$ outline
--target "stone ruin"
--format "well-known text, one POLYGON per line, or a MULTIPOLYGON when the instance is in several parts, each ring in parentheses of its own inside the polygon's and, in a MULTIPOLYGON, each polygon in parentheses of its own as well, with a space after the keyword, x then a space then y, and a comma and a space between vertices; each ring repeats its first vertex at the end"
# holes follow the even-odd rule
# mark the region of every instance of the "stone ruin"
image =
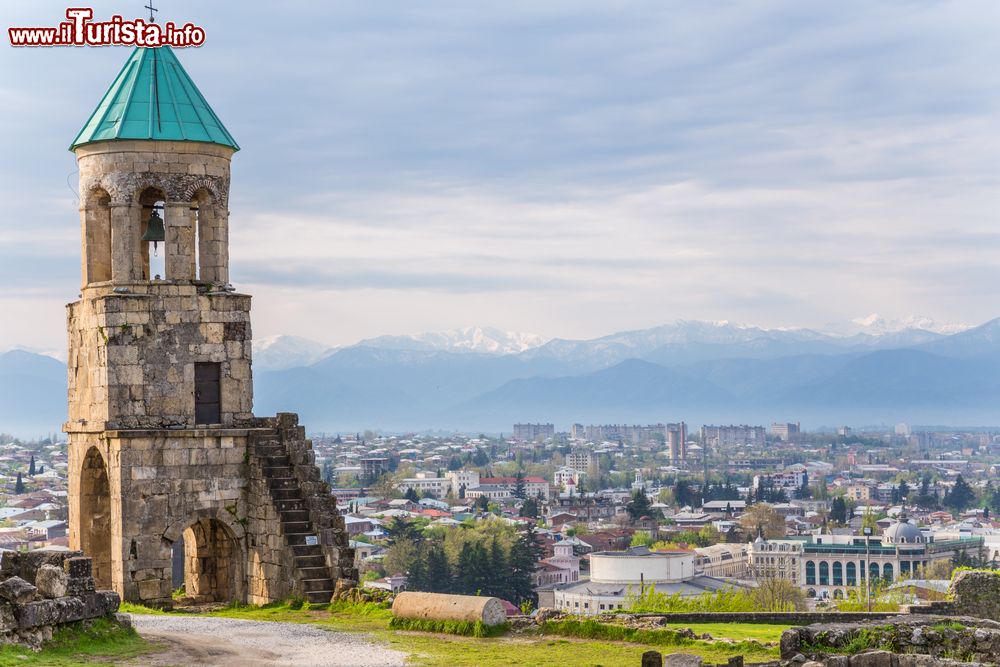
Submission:
POLYGON ((127 615, 116 614, 121 600, 116 592, 108 590, 96 590, 92 569, 92 560, 78 551, 54 551, 38 550, 30 552, 3 552, 0 556, 0 642, 22 644, 36 649, 52 638, 53 631, 62 625, 112 616, 119 623, 126 625, 130 623, 127 615))
POLYGON ((783 667, 924 667, 941 667, 972 664, 991 665, 1000 664, 1000 622, 965 616, 944 616, 924 614, 910 614, 876 622, 818 624, 786 630, 781 637, 780 650, 783 667))

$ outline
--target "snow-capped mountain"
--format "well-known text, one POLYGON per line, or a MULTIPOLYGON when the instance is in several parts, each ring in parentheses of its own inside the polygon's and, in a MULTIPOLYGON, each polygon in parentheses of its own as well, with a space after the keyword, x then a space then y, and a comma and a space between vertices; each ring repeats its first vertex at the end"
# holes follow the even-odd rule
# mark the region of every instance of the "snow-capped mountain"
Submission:
POLYGON ((971 328, 968 324, 939 322, 929 317, 918 315, 914 315, 896 319, 884 317, 876 313, 867 316, 853 319, 848 323, 828 326, 830 333, 848 335, 863 334, 877 336, 915 330, 932 332, 937 334, 948 335, 961 332, 971 328))
POLYGON ((469 352, 502 355, 515 354, 543 345, 548 340, 535 334, 504 331, 490 327, 466 327, 443 332, 432 332, 395 336, 387 335, 364 340, 356 344, 359 346, 401 350, 445 351, 450 352, 469 352))
POLYGON ((255 340, 253 344, 253 361, 255 370, 276 370, 311 365, 331 353, 336 349, 322 343, 303 337, 288 335, 274 335, 255 340))

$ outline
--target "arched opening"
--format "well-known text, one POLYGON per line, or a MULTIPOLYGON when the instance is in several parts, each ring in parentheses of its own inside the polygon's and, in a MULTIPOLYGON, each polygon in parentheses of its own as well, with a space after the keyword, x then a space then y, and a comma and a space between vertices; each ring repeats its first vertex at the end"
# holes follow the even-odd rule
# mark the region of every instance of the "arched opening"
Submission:
POLYGON ((857 585, 857 568, 854 562, 848 562, 846 565, 846 585, 851 586, 857 585))
POLYGON ((883 569, 883 579, 886 584, 890 584, 893 580, 893 566, 889 563, 885 563, 883 569))
POLYGON ((88 284, 112 280, 112 256, 110 195, 104 189, 95 189, 88 194, 84 207, 84 243, 85 247, 84 268, 84 283, 88 284))
POLYGON ((88 450, 82 465, 80 479, 80 545, 85 554, 92 558, 93 574, 97 588, 105 590, 112 588, 111 581, 111 511, 109 478, 104 460, 97 448, 93 447, 88 450))
POLYGON ((219 520, 210 518, 202 518, 190 525, 172 545, 174 557, 174 582, 183 581, 184 597, 194 603, 243 601, 243 594, 240 546, 231 529, 219 520))
POLYGON ((811 588, 807 590, 807 596, 811 598, 815 598, 816 596, 816 590, 811 588))
POLYGON ((819 585, 829 585, 829 565, 826 561, 822 561, 819 565, 819 585))
MULTIPOLYGON (((156 279, 157 275, 161 279, 166 278, 166 242, 156 243, 151 253, 151 242, 138 242, 138 263, 141 279, 146 280, 156 279)), ((139 235, 140 239, 146 234, 150 217, 155 210, 166 226, 166 218, 165 195, 161 190, 153 187, 147 187, 140 195, 138 200, 140 205, 140 218, 138 222, 139 235)))
POLYGON ((869 566, 869 577, 872 582, 877 581, 880 577, 880 569, 878 563, 872 562, 869 566))
POLYGON ((833 585, 843 585, 843 567, 841 562, 838 561, 833 563, 832 567, 833 585))
POLYGON ((206 188, 201 188, 193 194, 191 205, 194 215, 196 234, 196 247, 197 279, 204 282, 217 283, 228 283, 228 236, 225 216, 220 215, 215 197, 206 188))
POLYGON ((807 585, 816 585, 816 567, 814 561, 807 561, 805 565, 806 579, 807 585))

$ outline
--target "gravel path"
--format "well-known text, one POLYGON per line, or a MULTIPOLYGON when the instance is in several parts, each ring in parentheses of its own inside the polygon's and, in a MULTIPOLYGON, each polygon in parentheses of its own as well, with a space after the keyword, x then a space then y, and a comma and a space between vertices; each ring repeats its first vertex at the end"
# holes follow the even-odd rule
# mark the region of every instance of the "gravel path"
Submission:
POLYGON ((132 614, 134 626, 143 637, 153 641, 167 643, 168 651, 141 658, 143 666, 190 665, 217 667, 395 667, 405 665, 406 654, 377 645, 360 635, 325 630, 314 625, 196 616, 165 616, 132 614))

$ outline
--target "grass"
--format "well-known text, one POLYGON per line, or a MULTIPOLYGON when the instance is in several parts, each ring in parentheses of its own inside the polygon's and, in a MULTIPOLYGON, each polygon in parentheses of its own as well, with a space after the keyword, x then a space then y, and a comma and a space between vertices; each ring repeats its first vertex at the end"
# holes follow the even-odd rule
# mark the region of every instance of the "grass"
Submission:
POLYGON ((716 638, 725 638, 738 641, 751 639, 761 642, 779 642, 783 631, 792 626, 786 625, 756 624, 740 623, 706 623, 694 624, 670 623, 663 627, 675 629, 689 628, 698 635, 707 633, 716 638))
POLYGON ((389 623, 389 629, 438 633, 472 637, 481 638, 501 636, 507 633, 511 627, 506 623, 493 626, 486 626, 480 621, 473 622, 463 621, 449 621, 418 619, 409 619, 393 617, 389 623))
POLYGON ((39 652, 13 645, 0 646, 0 667, 19 665, 42 665, 54 667, 70 667, 85 664, 117 664, 121 661, 157 651, 158 646, 143 639, 133 629, 121 627, 106 619, 98 619, 88 624, 75 623, 59 629, 53 635, 53 639, 39 652))
MULTIPOLYGON (((330 630, 366 633, 390 648, 410 654, 408 665, 423 667, 474 665, 481 667, 561 667, 567 664, 608 667, 635 667, 641 660, 642 653, 652 648, 699 655, 708 663, 725 663, 730 656, 743 655, 751 662, 777 659, 777 649, 748 643, 742 640, 777 641, 784 626, 749 624, 703 624, 687 626, 699 633, 708 632, 715 637, 732 639, 740 643, 688 640, 681 644, 666 643, 666 637, 678 634, 669 629, 647 631, 662 634, 597 637, 577 637, 568 631, 564 634, 543 634, 538 632, 482 638, 457 634, 441 634, 439 630, 456 631, 457 627, 432 629, 394 620, 387 606, 373 603, 333 603, 328 606, 285 602, 259 606, 231 606, 210 612, 206 615, 265 621, 275 621, 313 624, 330 630)), ((154 611, 128 604, 123 610, 133 613, 185 613, 154 611)))
POLYGON ((722 656, 743 655, 749 662, 762 661, 772 658, 776 654, 775 647, 765 647, 754 640, 744 639, 736 643, 717 641, 694 640, 683 636, 674 629, 641 629, 612 624, 601 623, 593 619, 568 619, 546 623, 543 627, 543 634, 554 634, 579 638, 626 642, 647 646, 689 649, 685 652, 722 656))

